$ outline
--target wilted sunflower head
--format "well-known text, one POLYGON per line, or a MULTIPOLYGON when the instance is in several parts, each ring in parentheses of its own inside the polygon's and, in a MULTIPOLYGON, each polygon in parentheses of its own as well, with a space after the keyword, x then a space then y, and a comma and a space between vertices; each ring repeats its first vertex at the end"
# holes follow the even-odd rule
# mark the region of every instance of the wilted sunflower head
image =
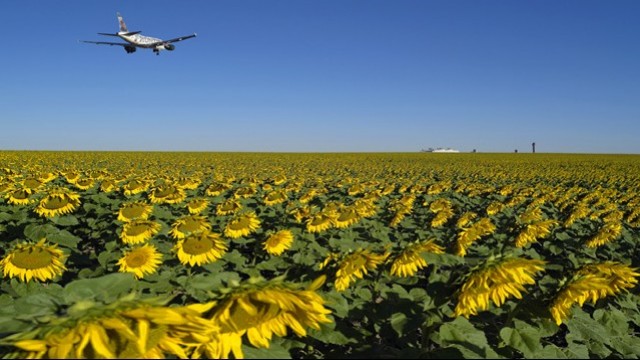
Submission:
POLYGON ((23 282, 28 282, 32 279, 40 281, 50 280, 61 275, 66 269, 64 263, 66 256, 61 250, 57 249, 57 244, 49 245, 45 244, 46 240, 42 239, 37 244, 29 243, 22 243, 17 245, 10 251, 5 256, 0 262, 5 277, 17 278, 23 282))

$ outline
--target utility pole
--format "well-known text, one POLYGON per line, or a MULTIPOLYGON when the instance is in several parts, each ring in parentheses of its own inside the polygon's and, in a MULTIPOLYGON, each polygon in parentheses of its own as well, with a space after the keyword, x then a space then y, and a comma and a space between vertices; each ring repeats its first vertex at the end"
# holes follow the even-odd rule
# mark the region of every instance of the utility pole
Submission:
POLYGON ((532 144, 532 152, 535 153, 535 145, 536 145, 534 141, 532 144))

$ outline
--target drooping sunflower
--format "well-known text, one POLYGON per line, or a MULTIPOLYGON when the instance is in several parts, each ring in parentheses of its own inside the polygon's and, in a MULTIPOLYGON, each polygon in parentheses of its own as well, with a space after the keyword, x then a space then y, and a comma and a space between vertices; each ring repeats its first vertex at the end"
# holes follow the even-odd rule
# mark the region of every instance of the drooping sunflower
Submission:
POLYGON ((158 223, 153 221, 140 219, 138 220, 133 220, 124 224, 120 236, 121 240, 126 244, 137 244, 142 243, 148 240, 159 232, 162 226, 158 223))
POLYGON ((429 240, 417 242, 406 247, 393 261, 391 268, 391 275, 402 277, 407 277, 415 275, 417 271, 427 266, 427 262, 422 257, 422 253, 427 252, 436 254, 440 254, 444 252, 444 249, 436 244, 434 240, 429 240))
POLYGON ((283 203, 284 202, 288 199, 287 195, 285 191, 281 189, 277 190, 273 190, 266 194, 263 200, 265 205, 270 206, 283 203))
POLYGON ((111 179, 105 179, 101 182, 100 186, 100 190, 103 192, 108 193, 114 191, 118 189, 118 186, 115 180, 111 179))
POLYGON ((228 184, 220 182, 214 182, 207 187, 205 191, 205 194, 209 196, 217 196, 221 194, 223 192, 231 188, 232 186, 228 184))
POLYGON ((162 262, 162 254, 158 252, 155 246, 149 244, 145 244, 134 248, 124 253, 117 263, 120 272, 129 272, 134 274, 137 279, 142 278, 146 275, 155 273, 158 267, 162 262))
POLYGON ((28 282, 32 279, 40 281, 47 281, 61 275, 66 269, 64 263, 66 256, 62 251, 58 249, 56 244, 51 245, 45 244, 46 239, 42 239, 37 244, 29 243, 24 243, 16 245, 12 250, 7 253, 0 263, 3 268, 4 277, 17 278, 23 282, 28 282))
POLYGON ((268 348, 274 335, 282 337, 287 335, 288 328, 298 336, 303 337, 307 335, 307 328, 320 329, 320 324, 333 322, 328 316, 332 312, 325 307, 323 298, 315 292, 324 282, 324 276, 317 279, 306 289, 297 284, 286 283, 278 279, 267 281, 256 279, 250 279, 249 283, 237 286, 229 292, 207 313, 212 322, 220 325, 220 334, 218 340, 197 348, 194 352, 194 357, 199 357, 204 355, 208 358, 228 358, 231 353, 237 358, 243 358, 242 345, 242 339, 245 335, 251 345, 261 348, 268 348))
POLYGON ((590 301, 594 303, 599 299, 612 295, 614 296, 635 286, 638 282, 640 275, 635 268, 616 262, 607 261, 602 263, 585 265, 578 270, 574 276, 563 288, 556 296, 550 308, 551 314, 557 325, 559 325, 570 316, 571 309, 576 302, 581 308, 586 301, 590 301))
POLYGON ((461 256, 465 256, 467 252, 467 248, 474 242, 484 236, 490 235, 496 230, 496 226, 493 224, 489 218, 482 218, 469 226, 463 229, 458 233, 456 247, 456 255, 461 256))
POLYGON ((211 230, 211 225, 205 216, 197 215, 187 215, 189 216, 184 216, 176 220, 172 225, 169 235, 176 239, 180 239, 184 238, 190 234, 199 232, 207 230, 211 230))
POLYGON ((541 220, 543 221, 533 222, 525 226, 525 227, 518 235, 515 240, 515 247, 523 247, 538 240, 546 237, 551 234, 552 227, 557 225, 557 221, 553 220, 541 220))
POLYGON ((226 252, 228 248, 226 244, 219 234, 213 233, 208 230, 204 230, 196 233, 192 233, 178 241, 173 250, 182 264, 192 266, 199 266, 216 261, 222 257, 226 252))
POLYGON ((43 186, 44 182, 40 181, 37 177, 26 177, 21 183, 23 188, 32 190, 32 191, 36 192, 43 186))
POLYGON ((597 233, 586 242, 585 245, 590 248, 595 248, 601 246, 605 244, 613 241, 622 235, 622 224, 616 220, 611 222, 606 222, 597 233))
POLYGON ((87 190, 93 187, 95 183, 95 180, 87 177, 88 178, 82 178, 77 180, 74 185, 79 189, 82 190, 87 190))
POLYGON ((535 284, 534 275, 538 272, 544 271, 545 262, 541 260, 534 260, 519 258, 513 258, 490 264, 472 274, 463 285, 458 296, 458 302, 454 311, 456 316, 463 316, 468 318, 471 315, 475 315, 480 311, 488 309, 491 300, 498 308, 510 297, 522 298, 522 292, 526 291, 523 285, 530 285, 535 284))
POLYGON ((306 228, 308 232, 314 233, 318 233, 325 230, 331 228, 334 224, 335 217, 335 213, 330 213, 326 211, 322 211, 318 213, 310 216, 306 223, 306 228))
POLYGON ((208 206, 209 204, 209 200, 205 198, 196 198, 189 201, 186 206, 190 214, 196 214, 200 213, 205 210, 208 206))
POLYGON ((458 219, 456 223, 456 227, 459 229, 465 228, 471 221, 477 217, 477 215, 475 212, 467 211, 458 219))
POLYGON ((48 191, 46 196, 40 201, 38 206, 35 208, 35 212, 41 216, 46 217, 52 217, 73 212, 73 211, 79 207, 80 203, 80 196, 76 193, 64 187, 54 187, 48 191))
POLYGON ((221 216, 233 214, 242 209, 242 206, 239 201, 238 201, 234 199, 228 199, 222 203, 217 205, 216 210, 216 214, 221 216))
POLYGON ((117 220, 124 222, 130 222, 134 220, 145 220, 149 217, 153 210, 153 206, 143 201, 134 201, 122 204, 118 212, 117 220))
POLYGON ((236 238, 249 235, 259 229, 261 223, 254 211, 252 211, 239 214, 230 219, 226 226, 224 230, 224 235, 231 238, 236 238))
POLYGON ((248 198, 256 194, 256 190, 254 186, 249 185, 247 186, 242 186, 236 189, 234 193, 234 197, 237 198, 248 198))
POLYGON ((130 196, 146 191, 150 186, 149 182, 143 179, 133 178, 126 182, 122 187, 123 191, 126 196, 130 196))
POLYGON ((335 287, 337 291, 343 291, 347 289, 351 283, 357 281, 355 280, 360 279, 371 270, 375 270, 378 266, 386 260, 390 254, 388 251, 383 254, 376 254, 365 249, 359 249, 354 252, 344 257, 340 262, 336 274, 335 287))
POLYGON ((176 204, 182 202, 186 198, 186 194, 184 189, 175 185, 171 183, 165 183, 159 185, 155 187, 149 192, 149 196, 150 200, 153 204, 163 204, 161 203, 176 204))
POLYGON ((264 248, 269 254, 278 256, 282 254, 286 250, 290 248, 294 240, 293 233, 289 230, 284 229, 277 232, 268 237, 268 238, 264 243, 264 248))
POLYGON ((89 358, 162 358, 169 357, 188 358, 195 347, 219 341, 219 327, 210 320, 202 317, 203 313, 211 309, 214 303, 196 304, 177 307, 167 307, 159 301, 136 299, 130 296, 109 304, 102 304, 82 302, 68 308, 70 314, 56 317, 48 323, 41 324, 36 330, 15 334, 7 341, 19 351, 11 352, 11 357, 24 358, 54 358, 58 359, 89 358))
POLYGON ((334 219, 334 226, 338 228, 346 228, 358 222, 361 218, 355 206, 346 206, 339 209, 334 219))

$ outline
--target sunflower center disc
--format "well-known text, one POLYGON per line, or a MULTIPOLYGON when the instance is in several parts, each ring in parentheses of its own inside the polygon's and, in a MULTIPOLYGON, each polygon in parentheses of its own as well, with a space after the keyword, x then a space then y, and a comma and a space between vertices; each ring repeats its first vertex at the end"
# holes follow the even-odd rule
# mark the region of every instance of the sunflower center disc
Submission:
POLYGON ((132 268, 138 268, 143 266, 147 264, 149 259, 148 255, 147 254, 140 251, 135 251, 133 252, 127 256, 126 261, 127 265, 132 268))
POLYGON ((193 255, 199 255, 207 252, 212 249, 213 245, 212 239, 204 238, 200 238, 190 237, 185 240, 182 246, 184 252, 193 255))
POLYGON ((194 232, 200 230, 204 228, 204 224, 200 221, 192 219, 186 219, 183 224, 179 226, 179 230, 184 233, 189 232, 194 232))
POLYGON ((26 269, 30 270, 41 269, 46 267, 52 264, 53 257, 49 252, 43 249, 37 248, 30 248, 21 250, 15 253, 11 261, 13 265, 21 269, 26 269))
POLYGON ((128 219, 130 219, 142 216, 145 210, 145 208, 141 206, 135 206, 131 207, 127 207, 122 209, 122 215, 128 219))
POLYGON ((45 201, 42 206, 47 209, 51 210, 55 210, 63 208, 69 204, 69 200, 66 198, 54 197, 50 197, 45 200, 45 201))
POLYGON ((146 224, 135 224, 137 225, 127 226, 126 233, 127 235, 131 236, 135 236, 143 234, 146 232, 151 230, 150 226, 146 224))
POLYGON ((38 188, 41 184, 37 179, 34 179, 30 178, 24 181, 24 186, 29 188, 34 189, 38 188))
POLYGON ((250 229, 250 223, 249 219, 245 217, 240 217, 242 218, 237 219, 230 224, 229 227, 230 228, 234 230, 241 230, 250 229))

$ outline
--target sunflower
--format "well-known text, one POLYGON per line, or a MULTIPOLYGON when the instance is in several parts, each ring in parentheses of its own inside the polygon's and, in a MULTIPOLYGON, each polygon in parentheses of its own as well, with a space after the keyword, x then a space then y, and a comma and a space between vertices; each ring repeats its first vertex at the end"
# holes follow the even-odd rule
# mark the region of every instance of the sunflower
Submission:
POLYGON ((142 243, 148 240, 159 232, 162 226, 158 223, 153 221, 145 220, 139 219, 141 220, 133 220, 124 224, 120 236, 121 240, 126 244, 135 244, 142 243))
POLYGON ((149 194, 149 197, 152 203, 157 204, 166 203, 170 204, 174 204, 182 202, 186 197, 185 190, 173 184, 169 183, 157 185, 149 194))
POLYGON ((335 214, 329 213, 325 211, 320 212, 310 216, 306 223, 306 228, 308 232, 314 233, 318 233, 328 229, 334 225, 335 214))
POLYGON ((256 194, 256 189, 252 186, 243 186, 239 188, 234 192, 234 197, 237 198, 248 198, 256 194))
POLYGON ((363 198, 355 201, 353 206, 359 216, 363 218, 373 216, 377 213, 377 209, 373 199, 363 198))
POLYGON ((287 335, 287 330, 291 329, 297 336, 303 337, 307 335, 307 328, 320 329, 320 324, 332 322, 328 315, 332 312, 325 307, 323 298, 315 292, 323 284, 325 277, 319 277, 306 289, 297 284, 285 283, 279 280, 265 281, 251 278, 248 285, 240 285, 225 294, 207 314, 211 321, 220 326, 220 334, 218 340, 195 349, 193 357, 201 357, 205 354, 207 358, 228 358, 231 353, 237 358, 243 358, 242 345, 242 337, 246 335, 249 343, 255 347, 268 348, 273 335, 282 337, 287 335))
POLYGON ((454 316, 463 316, 468 318, 471 315, 476 315, 479 310, 484 310, 488 309, 490 300, 497 306, 501 306, 507 298, 514 297, 522 299, 522 292, 526 291, 523 285, 530 285, 535 284, 534 275, 538 272, 544 271, 545 262, 541 260, 533 260, 518 258, 512 258, 489 265, 471 274, 460 290, 454 316))
POLYGON ((106 179, 101 182, 100 186, 100 190, 103 192, 108 193, 118 189, 118 187, 116 181, 112 179, 106 179))
POLYGON ((612 295, 616 295, 633 287, 638 283, 637 279, 640 275, 635 268, 619 263, 608 261, 602 263, 585 265, 578 270, 574 276, 563 288, 554 299, 550 309, 551 314, 557 325, 559 325, 569 317, 572 306, 577 303, 580 307, 589 299, 593 304, 599 299, 612 295))
POLYGON ((207 230, 211 230, 211 225, 208 221, 206 217, 199 215, 187 215, 189 216, 184 216, 176 220, 173 224, 169 233, 174 239, 180 239, 184 238, 190 234, 199 232, 207 230))
POLYGON ((281 230, 270 236, 264 243, 264 248, 269 254, 274 255, 280 255, 286 250, 290 248, 294 239, 292 232, 289 230, 281 230))
POLYGON ((278 174, 280 175, 276 175, 273 179, 274 185, 278 186, 283 184, 287 181, 287 177, 283 174, 278 174))
POLYGON ((40 281, 50 280, 61 275, 66 269, 64 263, 66 256, 62 251, 58 249, 56 244, 50 245, 45 244, 46 239, 42 239, 37 244, 27 243, 17 244, 0 262, 0 264, 3 268, 4 277, 8 276, 12 278, 16 277, 23 282, 28 282, 32 279, 40 281))
POLYGON ((224 230, 224 235, 231 238, 236 238, 249 235, 251 233, 256 231, 260 226, 260 221, 254 212, 250 211, 252 212, 247 212, 234 216, 227 224, 224 230))
POLYGON ((208 230, 204 230, 197 233, 193 233, 178 241, 173 250, 182 264, 192 266, 199 266, 216 261, 222 257, 226 252, 228 248, 226 244, 221 238, 219 234, 213 233, 208 230))
POLYGON ((135 220, 146 220, 153 211, 153 206, 143 201, 135 201, 122 204, 118 212, 117 220, 124 222, 129 222, 135 220))
POLYGON ((301 223, 304 219, 309 217, 312 213, 314 208, 310 206, 306 205, 307 206, 298 207, 291 209, 288 213, 294 217, 297 223, 301 223))
POLYGON ((466 212, 458 219, 456 223, 456 227, 459 229, 465 228, 471 221, 477 217, 477 214, 473 212, 469 211, 467 212, 466 212))
POLYGON ((74 185, 79 189, 82 190, 87 190, 93 187, 95 183, 95 180, 91 178, 81 178, 76 181, 74 185))
POLYGON ((192 190, 196 189, 200 184, 200 180, 196 177, 181 177, 176 181, 175 185, 183 189, 192 190))
POLYGON ((169 357, 188 358, 193 348, 219 340, 219 327, 211 321, 202 317, 203 313, 211 309, 214 303, 197 304, 177 307, 169 307, 158 305, 159 301, 144 300, 128 297, 109 304, 98 304, 85 301, 69 307, 66 315, 50 316, 53 320, 40 325, 36 330, 16 334, 7 341, 19 351, 11 353, 14 357, 29 358, 56 358, 60 359, 79 358, 162 358, 169 357))
POLYGON ((598 247, 615 240, 621 235, 622 231, 622 223, 615 221, 617 222, 606 222, 598 232, 597 234, 592 237, 587 241, 585 245, 590 248, 594 248, 598 247))
POLYGON ((486 212, 488 216, 492 216, 498 213, 503 210, 505 206, 503 203, 496 201, 494 201, 487 207, 486 212))
POLYGON ((422 253, 427 252, 436 254, 440 254, 444 252, 443 248, 435 244, 434 240, 426 240, 428 241, 423 241, 412 244, 406 247, 394 260, 391 267, 391 274, 395 276, 404 277, 413 276, 419 270, 427 266, 426 262, 422 257, 422 253))
POLYGON ((347 289, 352 282, 362 278, 370 270, 374 270, 389 257, 389 253, 387 252, 383 254, 376 254, 364 249, 360 249, 346 256, 340 262, 336 274, 335 287, 337 291, 342 291, 347 289))
POLYGON ((33 190, 25 188, 17 188, 7 193, 5 196, 9 203, 15 205, 27 205, 33 201, 29 198, 32 193, 33 195, 33 190))
POLYGON ((149 186, 149 184, 146 180, 140 179, 136 179, 134 178, 125 183, 122 187, 123 191, 126 196, 129 196, 137 194, 143 192, 147 190, 149 186))
POLYGON ((28 177, 22 181, 22 187, 26 189, 29 189, 35 192, 36 191, 42 187, 44 183, 37 178, 35 177, 28 177))
POLYGON ((36 177, 37 180, 42 183, 47 183, 52 181, 56 179, 57 177, 57 175, 52 172, 48 172, 44 171, 44 172, 39 173, 36 177))
POLYGON ((534 222, 527 225, 525 227, 518 235, 515 240, 515 247, 523 247, 538 240, 546 237, 550 235, 552 227, 557 225, 557 222, 554 220, 541 220, 543 221, 534 222))
POLYGON ((222 203, 217 205, 216 210, 216 214, 221 216, 233 214, 235 213, 242 208, 242 206, 239 201, 238 201, 234 199, 228 199, 222 203))
POLYGON ((474 223, 468 227, 463 229, 458 233, 456 247, 456 255, 461 256, 465 256, 467 252, 467 248, 474 242, 480 239, 481 237, 492 234, 496 231, 496 227, 489 218, 482 218, 474 223))
POLYGON ((265 196, 263 200, 265 204, 265 205, 270 206, 283 203, 287 200, 287 195, 285 191, 281 189, 279 190, 275 190, 270 192, 265 196))
POLYGON ((334 226, 337 228, 345 228, 350 226, 358 222, 361 218, 355 206, 344 206, 338 210, 334 219, 334 226))
POLYGON ((205 193, 206 195, 211 196, 217 196, 221 194, 223 192, 231 188, 232 186, 228 184, 219 182, 215 182, 217 183, 213 183, 206 188, 205 193))
POLYGON ((76 181, 80 178, 80 174, 78 172, 72 171, 71 172, 67 172, 64 176, 65 176, 65 180, 70 184, 75 184, 76 181))
POLYGON ((305 204, 312 200, 317 194, 317 192, 313 189, 311 189, 304 194, 298 199, 300 203, 305 204))
POLYGON ((205 210, 209 204, 209 200, 205 198, 197 198, 189 201, 186 206, 187 206, 188 212, 191 214, 197 214, 205 210))
POLYGON ((46 196, 40 201, 38 206, 35 208, 35 212, 41 216, 46 217, 52 217, 73 212, 73 211, 79 207, 80 203, 80 196, 64 187, 54 187, 48 191, 46 196))
POLYGON ((153 245, 146 244, 146 245, 136 247, 124 254, 116 264, 120 266, 119 271, 122 272, 128 272, 133 273, 136 278, 143 278, 145 275, 155 273, 158 267, 162 262, 162 256, 153 245))

